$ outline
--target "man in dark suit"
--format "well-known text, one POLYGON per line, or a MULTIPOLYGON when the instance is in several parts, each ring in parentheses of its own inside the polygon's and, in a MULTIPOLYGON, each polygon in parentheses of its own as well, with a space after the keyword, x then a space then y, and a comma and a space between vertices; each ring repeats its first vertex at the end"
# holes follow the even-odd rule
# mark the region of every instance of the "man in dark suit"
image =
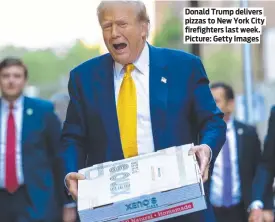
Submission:
MULTIPOLYGON (((253 195, 252 202, 249 208, 250 213, 249 218, 249 222, 263 222, 266 213, 263 209, 267 206, 266 205, 263 200, 268 196, 273 198, 272 187, 273 182, 275 175, 275 105, 271 109, 268 124, 268 128, 267 135, 264 142, 264 148, 259 165, 258 164, 256 175, 253 184, 253 195)), ((273 205, 271 209, 274 209, 273 205)))
MULTIPOLYGON (((211 178, 210 200, 213 206, 217 222, 247 222, 247 210, 251 201, 252 195, 252 185, 258 162, 261 155, 261 144, 255 128, 246 124, 240 122, 234 119, 233 115, 235 106, 234 96, 234 92, 231 86, 221 82, 211 84, 211 90, 217 105, 224 112, 224 119, 227 124, 227 139, 223 147, 216 160, 211 178)), ((272 198, 267 198, 266 203, 266 207, 268 208, 272 207, 272 198)))
MULTIPOLYGON (((80 167, 90 166, 99 163, 118 160, 170 147, 194 142, 198 145, 193 147, 190 153, 194 153, 198 156, 204 181, 207 181, 209 164, 211 172, 215 160, 225 140, 226 125, 223 119, 223 115, 217 107, 210 92, 208 79, 200 59, 193 55, 180 51, 154 47, 145 42, 148 35, 149 21, 143 1, 102 1, 98 8, 98 17, 103 33, 105 43, 110 53, 95 58, 85 62, 71 71, 69 85, 70 102, 68 107, 66 119, 64 123, 62 140, 67 167, 66 184, 73 197, 77 199, 77 179, 84 179, 83 175, 76 173, 80 167)), ((215 221, 212 209, 208 203, 208 209, 171 220, 175 221, 196 222, 215 221)), ((205 189, 208 193, 208 183, 206 182, 205 189)))
POLYGON ((0 101, 0 179, 0 222, 60 222, 62 219, 62 213, 65 202, 65 194, 62 180, 55 180, 58 176, 54 177, 54 171, 60 176, 62 168, 54 169, 60 149, 60 135, 61 127, 51 103, 37 99, 28 98, 23 95, 23 90, 27 80, 28 74, 27 68, 19 59, 13 58, 6 58, 0 64, 0 86, 2 94, 0 101))
POLYGON ((252 127, 235 120, 233 117, 234 107, 235 106, 233 89, 228 85, 224 83, 216 83, 211 85, 211 90, 217 105, 224 112, 224 119, 227 124, 227 139, 223 147, 216 160, 211 180, 210 199, 215 211, 217 221, 223 222, 230 221, 242 222, 247 221, 246 216, 246 210, 250 202, 252 193, 252 183, 258 161, 261 154, 261 146, 255 128, 252 127))

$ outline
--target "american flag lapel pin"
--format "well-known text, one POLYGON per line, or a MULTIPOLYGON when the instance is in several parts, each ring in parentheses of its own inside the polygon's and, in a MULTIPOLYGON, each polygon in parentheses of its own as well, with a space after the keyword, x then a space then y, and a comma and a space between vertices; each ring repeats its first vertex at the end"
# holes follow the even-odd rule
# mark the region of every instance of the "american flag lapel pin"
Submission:
POLYGON ((167 83, 167 79, 163 77, 161 78, 161 82, 166 83, 167 83))

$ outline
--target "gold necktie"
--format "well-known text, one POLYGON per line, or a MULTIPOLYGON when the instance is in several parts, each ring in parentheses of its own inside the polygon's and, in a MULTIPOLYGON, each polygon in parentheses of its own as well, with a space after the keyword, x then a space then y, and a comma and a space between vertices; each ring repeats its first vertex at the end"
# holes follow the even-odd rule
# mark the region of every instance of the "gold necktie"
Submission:
POLYGON ((138 154, 137 141, 137 106, 136 89, 135 84, 131 75, 131 73, 135 68, 133 64, 129 64, 126 66, 126 70, 120 89, 117 105, 118 121, 119 123, 120 135, 124 157, 127 158, 139 155, 138 154))

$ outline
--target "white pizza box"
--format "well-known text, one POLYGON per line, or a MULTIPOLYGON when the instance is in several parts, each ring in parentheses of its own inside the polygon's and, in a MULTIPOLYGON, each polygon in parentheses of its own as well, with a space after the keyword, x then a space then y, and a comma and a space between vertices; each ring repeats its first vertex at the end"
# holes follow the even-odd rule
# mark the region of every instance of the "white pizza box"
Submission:
POLYGON ((203 185, 197 161, 194 155, 188 155, 188 151, 194 145, 189 144, 165 149, 159 151, 135 157, 112 162, 103 163, 79 170, 87 179, 78 182, 78 210, 81 221, 157 221, 205 209, 206 207, 203 185), (145 220, 146 214, 148 220, 145 220))

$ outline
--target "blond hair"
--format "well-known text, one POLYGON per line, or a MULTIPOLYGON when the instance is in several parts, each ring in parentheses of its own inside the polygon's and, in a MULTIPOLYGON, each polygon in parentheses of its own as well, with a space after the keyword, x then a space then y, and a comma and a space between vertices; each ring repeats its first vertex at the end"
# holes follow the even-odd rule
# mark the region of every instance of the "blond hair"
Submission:
POLYGON ((150 20, 148 15, 147 12, 145 4, 142 1, 138 0, 102 0, 98 7, 97 8, 97 12, 98 20, 100 21, 101 16, 104 11, 108 5, 112 4, 113 3, 121 3, 130 4, 134 6, 135 6, 137 12, 137 16, 138 20, 144 22, 148 23, 148 25, 150 24, 150 20))

